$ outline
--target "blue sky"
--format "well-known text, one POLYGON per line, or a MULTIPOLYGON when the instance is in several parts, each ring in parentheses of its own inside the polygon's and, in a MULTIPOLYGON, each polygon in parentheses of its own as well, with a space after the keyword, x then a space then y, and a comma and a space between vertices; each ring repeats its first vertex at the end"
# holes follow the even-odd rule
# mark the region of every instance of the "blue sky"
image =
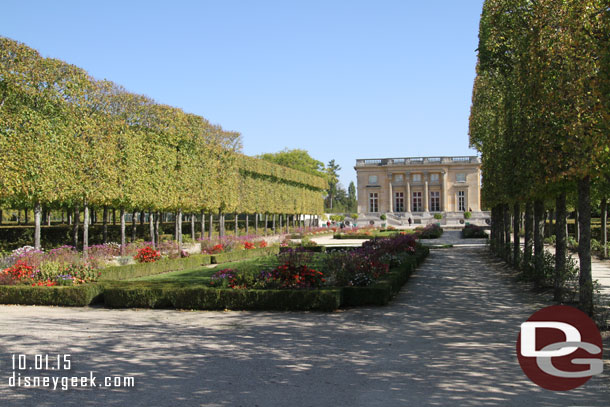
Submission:
POLYGON ((345 187, 355 178, 355 158, 371 158, 476 154, 468 146, 468 119, 475 68, 478 26, 483 0, 395 1, 248 1, 228 0, 206 1, 47 1, 3 0, 0 18, 0 34, 22 42, 40 51, 43 56, 57 58, 84 68, 95 77, 109 79, 136 93, 146 94, 159 102, 172 105, 202 116, 226 129, 242 132, 245 153, 250 155, 290 148, 305 148, 315 158, 326 163, 334 158, 341 166, 340 178, 345 187))

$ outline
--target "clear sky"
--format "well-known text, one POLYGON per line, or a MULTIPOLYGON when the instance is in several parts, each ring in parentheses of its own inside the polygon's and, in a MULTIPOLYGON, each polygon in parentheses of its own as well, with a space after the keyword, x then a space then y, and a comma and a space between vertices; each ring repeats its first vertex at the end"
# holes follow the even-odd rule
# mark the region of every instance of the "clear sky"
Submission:
POLYGON ((41 52, 42 56, 57 58, 84 68, 96 78, 113 80, 130 91, 147 95, 162 103, 172 105, 202 116, 226 129, 242 132, 245 153, 250 155, 290 148, 304 148, 315 158, 326 163, 333 158, 341 165, 340 180, 345 187, 355 178, 354 167, 356 158, 371 158, 476 154, 468 146, 468 119, 475 69, 478 26, 483 0, 422 0, 267 1, 263 0, 169 1, 61 1, 1 0, 0 34, 25 43, 41 52))

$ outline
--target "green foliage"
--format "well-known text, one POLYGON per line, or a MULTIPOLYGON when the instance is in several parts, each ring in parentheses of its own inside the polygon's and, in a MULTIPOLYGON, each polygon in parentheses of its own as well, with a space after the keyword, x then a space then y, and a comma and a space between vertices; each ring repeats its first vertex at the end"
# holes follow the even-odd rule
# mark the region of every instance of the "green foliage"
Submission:
POLYGON ((132 94, 112 82, 95 80, 83 70, 60 61, 41 57, 36 51, 16 41, 0 36, 0 149, 3 155, 0 167, 0 206, 5 207, 32 207, 39 203, 49 207, 71 207, 75 205, 109 206, 128 210, 145 208, 150 211, 217 212, 241 211, 248 213, 321 213, 323 209, 323 192, 329 187, 321 173, 304 172, 240 154, 241 135, 211 124, 205 119, 173 107, 159 104, 145 96, 132 94))
POLYGON ((8 286, 4 285, 0 285, 0 304, 48 305, 71 306, 86 306, 101 300, 102 286, 98 284, 84 284, 73 286, 57 286, 49 287, 18 285, 14 285, 8 286))
POLYGON ((383 215, 380 215, 380 219, 383 221, 385 221, 387 218, 385 214, 381 214, 383 215))
POLYGON ((326 175, 324 171, 324 164, 321 162, 312 158, 306 150, 298 149, 288 150, 290 149, 285 149, 276 153, 267 153, 257 156, 257 158, 285 167, 294 169, 306 173, 320 177, 325 177, 326 175))
POLYGON ((442 214, 438 213, 435 213, 434 216, 435 219, 440 220, 442 219, 442 214))
POLYGON ((465 212, 464 213, 464 218, 466 219, 470 219, 472 215, 471 212, 467 211, 465 212))

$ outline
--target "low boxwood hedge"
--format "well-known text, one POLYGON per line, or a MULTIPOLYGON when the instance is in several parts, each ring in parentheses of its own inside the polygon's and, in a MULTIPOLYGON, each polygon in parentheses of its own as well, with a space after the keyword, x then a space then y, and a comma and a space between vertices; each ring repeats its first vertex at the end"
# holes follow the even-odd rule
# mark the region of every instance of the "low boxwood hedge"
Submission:
POLYGON ((92 303, 100 301, 102 298, 103 287, 98 284, 84 284, 86 285, 68 286, 54 286, 50 287, 40 286, 12 285, 10 286, 0 285, 0 304, 46 305, 71 306, 86 306, 92 303))
POLYGON ((211 260, 212 264, 219 264, 228 262, 237 261, 253 258, 266 256, 280 253, 279 252, 279 246, 269 246, 271 247, 249 249, 245 250, 239 250, 211 255, 211 260))
POLYGON ((156 262, 148 263, 140 263, 121 266, 108 267, 100 270, 100 274, 98 280, 102 281, 111 280, 120 280, 141 277, 168 272, 190 269, 205 265, 210 265, 212 260, 210 255, 195 255, 185 258, 160 260, 156 262))
POLYGON ((111 284, 104 289, 104 304, 111 308, 166 308, 212 310, 226 309, 237 310, 308 310, 331 311, 341 307, 341 288, 329 288, 314 290, 242 290, 214 288, 202 285, 196 286, 188 286, 173 284, 153 284, 149 285, 133 284, 111 284))

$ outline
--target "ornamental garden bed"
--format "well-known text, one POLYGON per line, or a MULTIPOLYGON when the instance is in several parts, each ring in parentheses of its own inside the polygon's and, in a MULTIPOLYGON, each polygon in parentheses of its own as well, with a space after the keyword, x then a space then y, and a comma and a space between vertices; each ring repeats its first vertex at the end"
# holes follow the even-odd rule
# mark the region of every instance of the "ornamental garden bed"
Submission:
MULTIPOLYGON (((263 250, 251 249, 266 256, 230 263, 231 269, 221 265, 211 268, 202 268, 200 263, 211 261, 211 257, 199 256, 173 260, 174 263, 182 262, 180 270, 164 274, 153 273, 141 278, 121 281, 104 279, 99 282, 66 287, 27 286, 23 285, 0 286, 0 303, 81 306, 103 301, 106 307, 119 308, 236 309, 251 310, 311 310, 328 311, 347 306, 387 304, 409 277, 415 268, 428 254, 428 249, 415 243, 415 239, 408 235, 399 235, 393 238, 379 239, 367 243, 361 248, 330 253, 314 253, 296 249, 280 254, 278 248, 263 250)), ((140 275, 145 273, 121 271, 115 274, 117 278, 140 275)), ((159 261, 159 269, 168 269, 170 261, 159 261)), ((151 266, 141 268, 151 270, 151 266)))

